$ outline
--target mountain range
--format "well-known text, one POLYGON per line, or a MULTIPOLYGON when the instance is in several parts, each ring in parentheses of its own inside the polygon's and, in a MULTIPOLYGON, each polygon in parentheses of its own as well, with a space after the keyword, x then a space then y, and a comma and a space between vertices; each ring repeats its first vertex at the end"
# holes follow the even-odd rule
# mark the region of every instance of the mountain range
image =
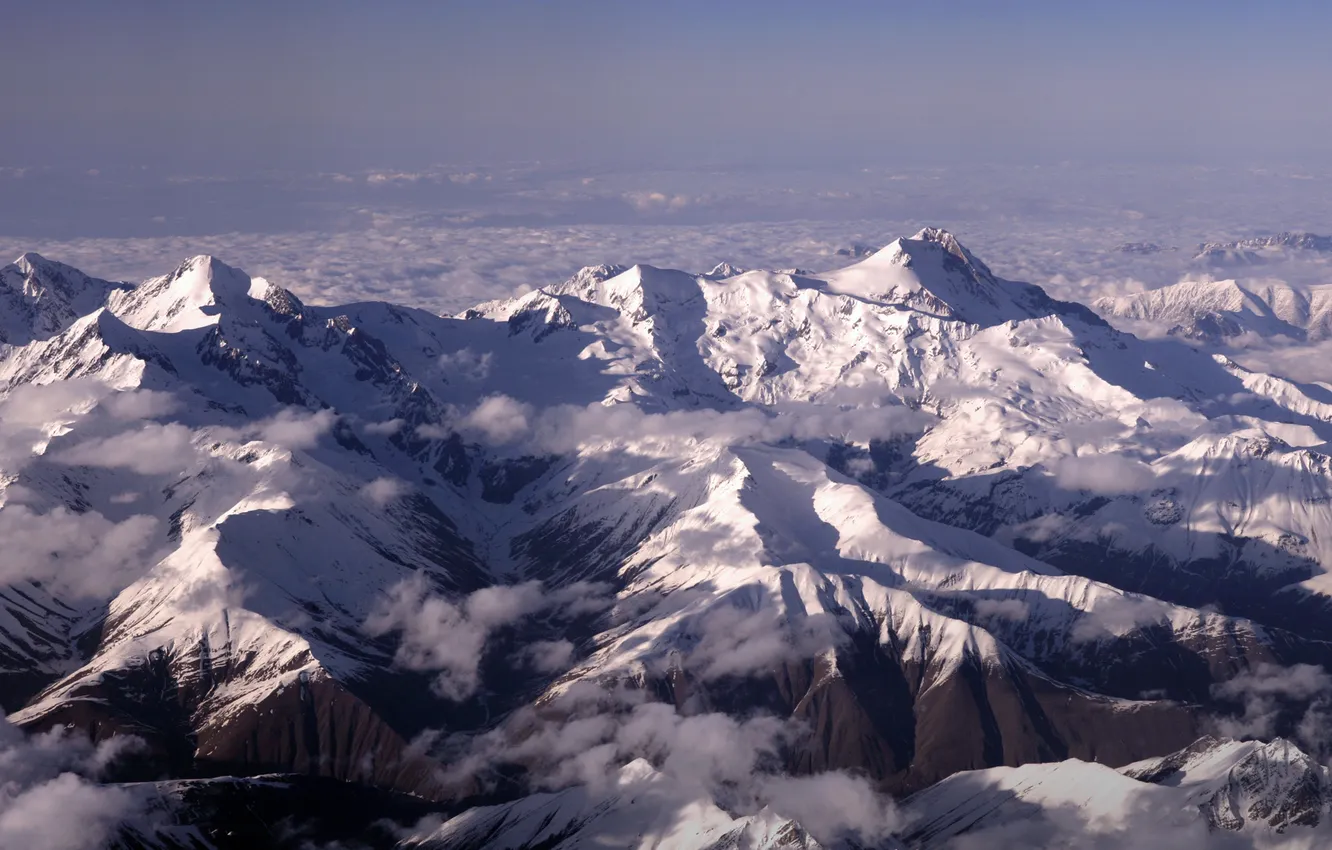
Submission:
MULTIPOLYGON (((930 227, 830 272, 717 269, 706 275, 641 265, 587 267, 567 281, 447 316, 381 302, 322 307, 205 255, 138 285, 101 281, 31 253, 0 270, 0 599, 0 707, 31 740, 135 741, 98 779, 128 802, 106 839, 128 847, 296 847, 313 840, 429 848, 965 846, 988 835, 1054 843, 1105 828, 1315 841, 1332 801, 1323 756, 1332 614, 1332 390, 1246 369, 1173 338, 1145 339, 1117 330, 1091 309, 997 275, 948 232, 930 227)), ((1233 285, 1096 304, 1101 313, 1185 322, 1201 306, 1260 334, 1287 324, 1315 334, 1313 296, 1249 292, 1233 285)))
POLYGON ((1226 280, 1191 280, 1136 294, 1096 299, 1092 305, 1103 317, 1148 323, 1164 329, 1167 334, 1210 344, 1233 344, 1250 340, 1320 342, 1332 336, 1332 288, 1322 285, 1298 287, 1279 282, 1226 280))
POLYGON ((1198 245, 1194 261, 1208 265, 1258 264, 1288 257, 1293 254, 1306 253, 1332 253, 1332 237, 1305 232, 1284 231, 1273 235, 1235 240, 1207 242, 1198 245))

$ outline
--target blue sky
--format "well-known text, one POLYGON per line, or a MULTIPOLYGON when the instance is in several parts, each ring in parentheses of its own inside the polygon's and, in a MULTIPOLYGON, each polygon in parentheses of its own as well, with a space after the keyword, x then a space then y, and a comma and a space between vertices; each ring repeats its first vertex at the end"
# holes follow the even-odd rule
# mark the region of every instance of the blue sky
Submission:
POLYGON ((894 163, 1113 161, 1136 162, 1300 162, 1332 159, 1332 60, 1324 42, 1332 27, 1332 4, 1311 2, 923 2, 513 2, 106 2, 11 3, 4 10, 7 51, 0 98, 9 125, 0 138, 0 164, 98 168, 139 164, 241 172, 271 169, 347 169, 534 160, 654 168, 723 164, 732 168, 894 163))

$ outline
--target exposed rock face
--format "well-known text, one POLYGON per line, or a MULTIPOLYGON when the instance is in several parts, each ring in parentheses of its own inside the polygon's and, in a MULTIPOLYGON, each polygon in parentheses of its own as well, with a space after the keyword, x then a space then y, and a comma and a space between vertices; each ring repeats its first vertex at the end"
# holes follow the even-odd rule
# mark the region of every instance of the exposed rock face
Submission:
POLYGON ((1177 747, 1196 737, 1198 721, 1185 707, 1156 701, 1132 705, 1083 693, 1013 665, 992 665, 971 657, 941 678, 930 677, 918 663, 897 664, 877 653, 877 658, 838 660, 838 667, 852 668, 841 675, 820 675, 796 696, 791 715, 810 728, 810 736, 793 757, 792 768, 802 772, 851 769, 882 778, 884 787, 895 793, 909 793, 963 770, 1074 758, 1116 766, 1134 761, 1138 754, 1177 747))

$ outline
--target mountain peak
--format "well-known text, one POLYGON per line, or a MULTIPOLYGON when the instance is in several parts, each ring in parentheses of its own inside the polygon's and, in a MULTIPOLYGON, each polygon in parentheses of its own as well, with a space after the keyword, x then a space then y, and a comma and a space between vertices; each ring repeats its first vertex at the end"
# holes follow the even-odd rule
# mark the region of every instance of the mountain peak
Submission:
POLYGON ((28 251, 20 255, 8 268, 17 269, 25 279, 46 281, 50 280, 60 283, 67 281, 71 284, 91 282, 96 280, 69 266, 46 258, 36 252, 28 251))
POLYGON ((178 330, 212 324, 220 307, 242 305, 249 299, 266 300, 270 285, 261 278, 252 278, 242 270, 230 266, 210 255, 200 254, 186 259, 171 274, 146 281, 112 305, 117 316, 133 327, 154 330, 178 330))
POLYGON ((946 229, 932 226, 926 226, 918 231, 911 239, 917 241, 928 241, 935 242, 957 248, 961 248, 960 244, 954 235, 946 229))
POLYGON ((37 339, 44 339, 67 328, 78 317, 91 312, 104 304, 108 295, 120 285, 90 277, 71 267, 48 259, 35 252, 25 252, 11 264, 0 268, 0 341, 18 344, 37 339))
POLYGON ((704 276, 710 279, 719 280, 727 279, 738 276, 747 270, 733 265, 733 264, 724 261, 718 263, 704 276))
POLYGON ((236 288, 243 279, 247 292, 249 276, 239 269, 230 266, 213 256, 204 254, 199 254, 186 259, 171 276, 174 279, 206 280, 215 291, 219 283, 222 288, 236 288))
POLYGON ((991 284, 996 283, 996 278, 988 267, 978 259, 950 232, 943 228, 925 227, 909 238, 898 238, 880 250, 871 254, 861 264, 902 266, 908 268, 918 268, 923 265, 941 265, 945 271, 958 273, 976 283, 991 284))
POLYGON ((582 269, 573 279, 546 290, 554 295, 571 295, 588 302, 611 307, 639 318, 646 318, 648 309, 659 305, 684 302, 700 295, 698 279, 689 273, 640 263, 630 267, 618 266, 600 266, 582 269))
POLYGON ((987 326, 1013 318, 1031 315, 1026 306, 1015 301, 1025 301, 1019 289, 1000 280, 949 232, 941 228, 926 227, 910 238, 899 238, 861 262, 825 275, 833 291, 883 302, 902 305, 937 315, 987 326))
POLYGON ((909 240, 904 242, 935 246, 946 254, 945 266, 957 269, 976 281, 995 282, 995 277, 988 267, 974 256, 952 233, 942 228, 928 227, 922 229, 909 240))
POLYGON ((51 262, 41 255, 32 251, 27 251, 22 254, 15 260, 14 265, 27 269, 37 268, 51 265, 51 262))
POLYGON ((672 269, 664 269, 645 264, 638 264, 604 284, 613 306, 631 309, 637 309, 645 306, 686 302, 700 295, 698 279, 689 273, 672 269))

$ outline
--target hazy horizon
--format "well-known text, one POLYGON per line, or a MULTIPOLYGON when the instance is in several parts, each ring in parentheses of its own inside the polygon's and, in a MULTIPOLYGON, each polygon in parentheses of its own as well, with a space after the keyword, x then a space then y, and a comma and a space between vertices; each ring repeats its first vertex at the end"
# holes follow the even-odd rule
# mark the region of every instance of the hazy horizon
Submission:
MULTIPOLYGON (((900 3, 561 3, 500 3, 238 3, 219 8, 155 2, 28 4, 6 19, 21 72, 0 78, 0 102, 17 127, 0 139, 0 248, 8 260, 29 249, 110 278, 137 280, 169 271, 186 256, 208 252, 320 301, 374 297, 445 310, 560 280, 584 264, 646 262, 703 271, 720 261, 776 267, 838 263, 837 251, 858 242, 880 243, 927 225, 946 226, 1003 272, 1070 295, 1165 285, 1192 271, 1177 253, 1142 259, 1112 251, 1122 241, 1181 246, 1288 230, 1332 231, 1332 114, 1317 107, 1332 78, 1332 61, 1317 43, 1332 15, 1321 3, 1284 2, 1255 13, 1239 3, 997 4, 966 0, 941 7, 900 3)), ((1292 282, 1323 282, 1320 262, 1281 271, 1292 282)))
POLYGON ((0 79, 0 103, 18 128, 0 137, 0 166, 105 169, 133 166, 228 174, 539 162, 560 167, 783 169, 883 165, 1108 163, 1253 165, 1326 163, 1332 146, 1332 113, 1318 107, 1332 79, 1332 58, 1319 42, 1332 26, 1332 7, 1290 0, 1255 8, 1236 2, 1066 4, 1036 0, 1013 6, 966 0, 940 7, 900 3, 612 3, 527 4, 505 1, 490 3, 236 3, 218 7, 154 2, 22 4, 6 17, 17 72, 0 79))

